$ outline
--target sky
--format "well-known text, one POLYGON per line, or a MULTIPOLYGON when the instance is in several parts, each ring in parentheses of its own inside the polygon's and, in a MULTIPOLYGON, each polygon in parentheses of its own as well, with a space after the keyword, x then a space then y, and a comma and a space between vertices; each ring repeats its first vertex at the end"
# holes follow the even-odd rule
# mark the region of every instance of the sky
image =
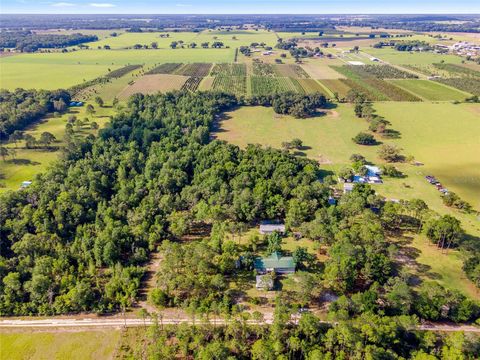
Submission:
POLYGON ((242 0, 238 1, 226 0, 173 0, 169 1, 161 0, 55 0, 51 1, 39 0, 0 0, 0 13, 67 14, 207 14, 337 14, 383 14, 396 13, 409 14, 432 13, 469 14, 480 13, 480 0, 265 0, 242 0))

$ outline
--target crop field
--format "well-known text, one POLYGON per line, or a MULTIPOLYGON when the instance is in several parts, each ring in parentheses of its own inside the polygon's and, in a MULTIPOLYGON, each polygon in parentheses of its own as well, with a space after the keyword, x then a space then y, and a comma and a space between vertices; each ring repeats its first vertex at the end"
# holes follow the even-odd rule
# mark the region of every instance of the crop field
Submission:
POLYGON ((351 89, 351 87, 346 83, 341 80, 343 79, 320 79, 319 81, 325 86, 333 93, 337 93, 338 94, 340 98, 344 98, 351 89))
POLYGON ((342 64, 332 61, 326 62, 322 62, 315 60, 309 60, 309 62, 301 65, 304 70, 308 73, 311 78, 318 79, 336 79, 345 78, 345 76, 337 72, 330 66, 327 64, 336 65, 340 65, 342 64))
POLYGON ((432 101, 449 101, 456 100, 461 101, 470 95, 470 94, 445 86, 439 83, 427 80, 389 80, 394 84, 424 99, 432 101))
POLYGON ((434 63, 433 66, 438 69, 447 71, 455 76, 475 77, 480 78, 480 71, 470 68, 459 65, 447 63, 434 63))
POLYGON ((189 77, 182 86, 181 89, 181 90, 196 91, 201 83, 203 78, 201 77, 189 77))
POLYGON ((111 71, 105 75, 106 78, 111 79, 119 78, 129 73, 142 67, 142 65, 128 65, 121 68, 111 71))
POLYGON ((449 78, 435 79, 434 81, 450 86, 462 91, 470 93, 474 95, 480 96, 480 78, 467 78, 449 78))
POLYGON ((298 92, 303 93, 304 91, 300 84, 294 79, 283 77, 266 77, 252 76, 250 79, 251 83, 251 87, 252 95, 268 95, 274 93, 279 93, 289 91, 298 92))
POLYGON ((17 330, 0 333, 1 359, 18 360, 36 359, 41 360, 64 359, 78 360, 89 359, 112 359, 116 350, 117 345, 121 339, 121 331, 110 329, 106 330, 74 331, 60 332, 62 331, 25 331, 17 330))
POLYGON ((303 89, 305 93, 314 93, 318 92, 323 94, 327 96, 329 96, 328 92, 317 80, 313 79, 296 79, 296 80, 300 85, 303 89))
POLYGON ((190 64, 187 64, 175 70, 175 74, 184 76, 199 77, 203 77, 208 76, 209 73, 212 66, 212 64, 206 63, 194 63, 190 64))
POLYGON ((305 78, 310 78, 310 76, 301 66, 293 64, 286 64, 284 65, 276 65, 277 73, 278 71, 279 76, 283 77, 300 78, 307 79, 305 78))
POLYGON ((247 91, 247 78, 244 76, 217 76, 213 79, 212 88, 214 90, 218 90, 220 91, 232 93, 239 96, 246 95, 247 91))
POLYGON ((389 65, 371 65, 355 66, 349 65, 345 67, 351 72, 355 73, 361 77, 365 78, 372 77, 379 79, 408 79, 417 78, 417 76, 409 72, 404 71, 389 65))
POLYGON ((146 74, 150 75, 151 74, 171 74, 175 73, 176 70, 182 66, 182 64, 180 63, 164 63, 153 68, 146 73, 146 74))
POLYGON ((121 91, 118 96, 121 99, 126 99, 130 96, 136 93, 149 94, 153 94, 159 92, 166 92, 181 89, 189 78, 185 76, 165 74, 156 74, 152 75, 145 75, 137 79, 131 84, 121 91))
POLYGON ((260 77, 274 77, 279 76, 279 75, 276 69, 275 65, 266 63, 258 62, 254 62, 253 65, 252 70, 253 76, 260 77))
POLYGON ((378 49, 372 48, 368 48, 365 52, 384 61, 386 61, 392 64, 401 65, 405 64, 408 65, 429 65, 433 63, 439 63, 443 61, 448 63, 459 64, 461 63, 461 58, 454 55, 446 55, 429 52, 417 52, 399 51, 389 48, 378 49))
POLYGON ((210 73, 211 76, 246 76, 247 71, 246 70, 246 64, 242 64, 231 63, 227 64, 215 64, 210 73))

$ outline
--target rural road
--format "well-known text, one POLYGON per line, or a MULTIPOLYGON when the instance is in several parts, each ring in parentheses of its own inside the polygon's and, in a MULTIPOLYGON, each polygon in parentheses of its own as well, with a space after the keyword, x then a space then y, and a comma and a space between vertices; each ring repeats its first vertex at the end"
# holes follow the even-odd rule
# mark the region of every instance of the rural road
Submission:
MULTIPOLYGON (((39 320, 9 319, 0 321, 0 329, 5 328, 80 328, 103 327, 108 327, 119 328, 125 326, 131 327, 136 326, 152 325, 154 322, 150 319, 129 318, 125 319, 118 318, 110 319, 95 319, 88 318, 84 319, 37 319, 39 320)), ((480 333, 480 327, 468 325, 440 324, 423 324, 416 327, 417 330, 424 330, 448 332, 455 332, 459 331, 473 333, 480 333)), ((174 324, 185 323, 193 324, 192 319, 186 318, 170 318, 161 320, 163 324, 176 325, 174 324)), ((222 319, 217 319, 214 321, 210 319, 210 324, 222 325, 228 322, 222 319)), ((262 324, 271 324, 273 319, 266 319, 262 324)), ((250 320, 246 322, 253 325, 259 323, 253 320, 250 320)), ((195 324, 202 324, 202 320, 197 320, 195 324)))

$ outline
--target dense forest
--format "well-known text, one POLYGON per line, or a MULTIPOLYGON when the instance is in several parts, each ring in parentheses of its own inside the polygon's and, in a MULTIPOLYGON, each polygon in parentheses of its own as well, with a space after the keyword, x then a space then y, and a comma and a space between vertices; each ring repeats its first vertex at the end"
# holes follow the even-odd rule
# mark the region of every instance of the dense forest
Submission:
MULTIPOLYGON (((463 240, 463 232, 456 218, 434 214, 421 199, 398 203, 386 202, 367 185, 358 185, 335 205, 329 205, 330 189, 326 178, 322 184, 322 171, 315 161, 297 157, 287 151, 250 145, 245 150, 210 138, 210 131, 217 115, 243 103, 231 95, 216 93, 176 93, 152 96, 134 95, 128 104, 96 138, 90 136, 67 146, 62 160, 37 178, 29 188, 3 195, 0 202, 0 311, 1 315, 58 314, 83 311, 108 312, 126 308, 135 303, 148 254, 158 245, 175 257, 166 259, 160 271, 155 303, 162 306, 181 306, 205 313, 217 309, 222 313, 237 312, 233 296, 226 287, 225 279, 250 272, 252 255, 258 246, 278 247, 278 238, 258 239, 245 247, 226 241, 225 229, 233 227, 240 229, 264 219, 284 219, 289 231, 296 231, 328 248, 329 259, 321 266, 301 266, 305 271, 296 291, 288 295, 293 304, 320 302, 324 290, 340 296, 330 307, 331 316, 340 320, 370 314, 395 316, 414 315, 423 319, 461 321, 476 320, 479 313, 478 305, 458 292, 446 290, 436 283, 426 282, 413 291, 411 284, 415 280, 397 263, 398 247, 388 239, 401 233, 423 231, 433 244, 444 249, 459 246, 463 240), (212 228, 205 241, 182 246, 175 241, 199 226, 212 228), (240 255, 246 264, 241 270, 233 265, 240 255)), ((268 105, 289 103, 289 99, 278 99, 274 96, 263 99, 268 105)), ((305 253, 295 254, 301 263, 309 260, 305 253)), ((474 269, 478 263, 470 262, 467 267, 474 269)))
POLYGON ((86 42, 90 42, 98 40, 97 35, 83 35, 78 33, 69 35, 49 34, 39 34, 29 31, 0 31, 0 49, 7 48, 12 48, 24 52, 34 52, 39 49, 62 48, 81 44, 86 42))
POLYGON ((65 111, 70 101, 70 94, 64 90, 49 91, 41 90, 31 90, 17 89, 11 92, 7 90, 0 90, 0 139, 5 139, 16 130, 22 130, 29 125, 37 121, 48 112, 57 111, 65 111))

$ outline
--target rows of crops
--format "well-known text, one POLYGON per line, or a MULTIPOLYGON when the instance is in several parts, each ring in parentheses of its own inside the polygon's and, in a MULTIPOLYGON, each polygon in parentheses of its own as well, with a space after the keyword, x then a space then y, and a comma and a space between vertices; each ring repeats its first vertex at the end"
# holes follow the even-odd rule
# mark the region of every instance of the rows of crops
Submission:
POLYGON ((278 76, 278 74, 274 65, 265 63, 255 62, 253 64, 253 75, 259 77, 274 77, 278 76))
POLYGON ((213 81, 212 88, 214 90, 216 90, 231 93, 239 96, 246 95, 247 89, 247 78, 244 76, 216 76, 213 81))
POLYGON ((182 67, 175 71, 175 74, 180 75, 194 77, 204 77, 209 75, 212 64, 208 63, 193 63, 191 64, 186 64, 182 67))
POLYGON ((338 95, 341 98, 345 98, 348 93, 351 89, 349 85, 344 82, 343 82, 339 79, 322 79, 321 82, 323 84, 333 93, 338 95))
POLYGON ((265 77, 251 76, 251 87, 252 95, 269 95, 273 93, 292 92, 297 92, 304 93, 304 91, 300 84, 294 79, 289 78, 285 77, 265 77))
POLYGON ((441 83, 472 94, 475 95, 480 96, 480 78, 440 78, 434 80, 441 83))
MULTIPOLYGON (((387 101, 391 100, 396 101, 421 101, 421 99, 410 92, 397 86, 392 83, 387 82, 377 77, 389 74, 389 76, 394 76, 395 73, 398 76, 402 76, 402 71, 392 67, 387 66, 384 70, 371 70, 373 66, 383 67, 383 65, 370 65, 365 66, 339 66, 331 67, 348 78, 340 80, 351 88, 364 94, 370 101, 387 101), (375 77, 372 73, 378 74, 375 77)), ((405 79, 404 77, 400 77, 400 79, 405 79)), ((411 80, 411 77, 406 78, 411 80)))
POLYGON ((328 95, 323 87, 314 79, 296 79, 297 81, 303 89, 305 93, 309 94, 312 93, 321 93, 325 95, 328 95))
POLYGON ((433 66, 438 69, 447 71, 448 72, 457 77, 473 77, 480 78, 480 71, 475 70, 464 66, 454 64, 446 63, 434 63, 433 66))
POLYGON ((199 85, 203 78, 201 77, 189 77, 186 82, 185 82, 181 88, 181 90, 187 90, 192 91, 192 92, 197 90, 199 85))
POLYGON ((409 79, 418 78, 418 76, 413 74, 409 72, 404 71, 389 65, 364 65, 356 66, 351 65, 347 66, 343 66, 349 69, 349 71, 353 72, 360 76, 365 78, 372 77, 379 79, 409 79))
POLYGON ((147 75, 156 74, 174 74, 176 70, 180 68, 183 64, 179 63, 165 63, 158 66, 157 66, 146 73, 147 75))
POLYGON ((276 65, 276 69, 278 74, 282 77, 301 78, 310 78, 309 74, 300 66, 295 64, 288 64, 283 65, 276 65))
POLYGON ((223 64, 216 64, 213 68, 210 73, 211 76, 233 76, 237 77, 246 76, 246 64, 234 64, 236 63, 230 64, 225 63, 223 64))
POLYGON ((136 64, 134 65, 127 65, 121 68, 111 71, 104 77, 112 79, 115 78, 119 78, 133 71, 142 67, 142 65, 136 64))

